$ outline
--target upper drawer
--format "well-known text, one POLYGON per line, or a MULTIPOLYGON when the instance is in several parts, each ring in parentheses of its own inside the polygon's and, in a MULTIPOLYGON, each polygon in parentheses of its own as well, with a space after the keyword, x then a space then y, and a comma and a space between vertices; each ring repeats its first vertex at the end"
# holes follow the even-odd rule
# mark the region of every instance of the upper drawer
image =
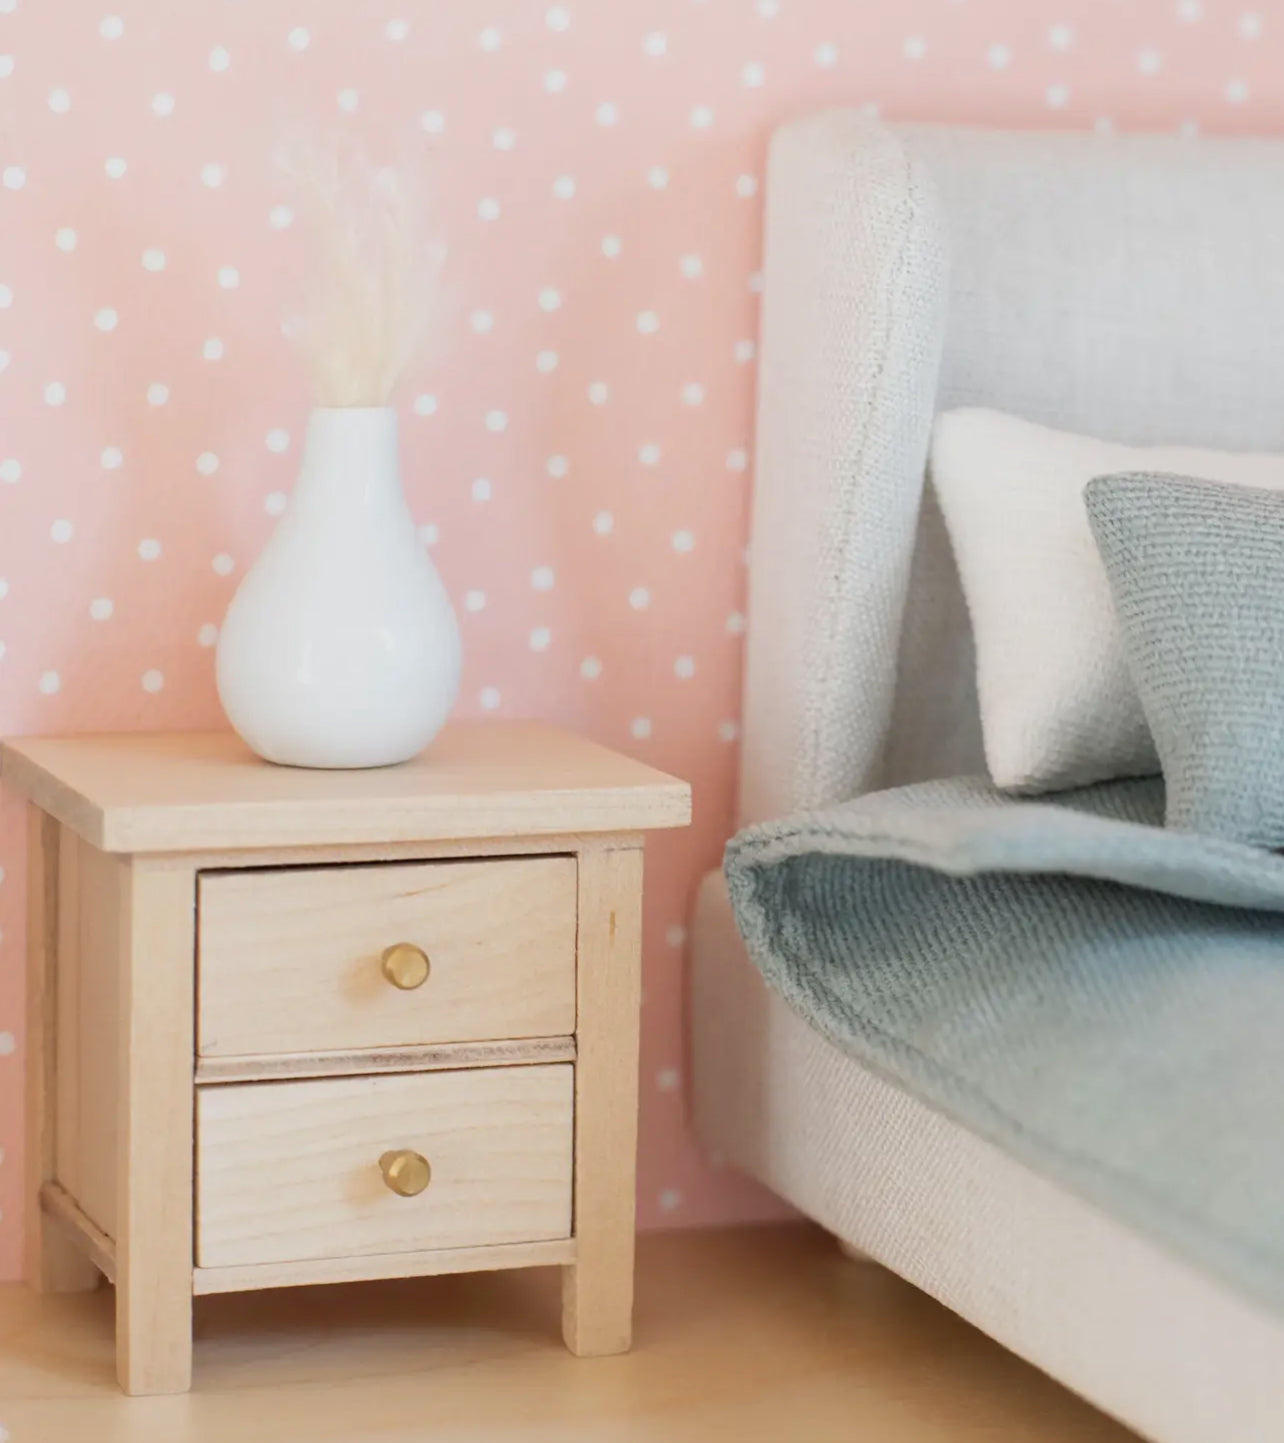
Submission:
POLYGON ((576 862, 568 856, 203 874, 199 884, 199 1053, 206 1056, 353 1050, 450 1042, 567 1035, 575 1027, 576 862), (402 972, 384 962, 386 951, 406 943, 428 958, 427 977, 416 954, 399 954, 410 965, 402 972))

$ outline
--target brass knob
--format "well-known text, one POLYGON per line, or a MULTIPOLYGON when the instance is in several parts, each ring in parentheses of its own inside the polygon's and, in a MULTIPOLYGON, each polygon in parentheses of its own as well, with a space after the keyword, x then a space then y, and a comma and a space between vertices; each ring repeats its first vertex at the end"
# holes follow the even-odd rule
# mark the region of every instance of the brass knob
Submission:
POLYGON ((412 1197, 424 1192, 431 1179, 431 1167, 427 1159, 418 1153, 407 1149, 385 1151, 379 1158, 379 1166, 386 1186, 399 1196, 412 1197))
POLYGON ((386 948, 381 955, 381 969, 384 976, 392 985, 402 990, 413 990, 423 985, 430 973, 430 964, 428 956, 421 948, 409 943, 401 942, 386 948))

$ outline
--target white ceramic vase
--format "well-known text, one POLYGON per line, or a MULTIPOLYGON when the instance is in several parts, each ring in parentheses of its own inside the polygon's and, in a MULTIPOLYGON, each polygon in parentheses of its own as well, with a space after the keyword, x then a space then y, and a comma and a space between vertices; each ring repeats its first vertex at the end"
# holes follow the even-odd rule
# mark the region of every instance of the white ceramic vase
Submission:
POLYGON ((301 474, 277 528, 232 599, 217 645, 218 693, 230 723, 254 751, 271 762, 317 768, 365 768, 400 763, 424 749, 446 721, 460 685, 460 642, 456 618, 438 573, 424 549, 403 496, 398 465, 396 412, 390 407, 318 408, 309 420, 301 474))

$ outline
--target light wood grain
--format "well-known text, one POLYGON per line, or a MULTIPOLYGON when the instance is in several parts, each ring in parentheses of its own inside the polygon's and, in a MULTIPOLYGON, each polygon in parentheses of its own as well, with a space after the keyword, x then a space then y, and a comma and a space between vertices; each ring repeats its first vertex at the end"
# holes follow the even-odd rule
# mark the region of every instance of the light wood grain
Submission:
POLYGON ((0 749, 0 765, 6 782, 103 850, 136 853, 332 845, 579 832, 613 832, 685 825, 690 819, 690 789, 684 782, 558 729, 534 722, 481 722, 450 725, 422 756, 401 766, 371 771, 322 771, 273 766, 256 758, 230 733, 13 740, 0 749))
POLYGON ((119 1396, 111 1382, 110 1294, 38 1299, 19 1286, 0 1290, 0 1416, 15 1443, 482 1443, 1135 1443, 1128 1432, 881 1267, 851 1267, 824 1234, 792 1226, 646 1235, 639 1240, 637 1348, 629 1355, 585 1365, 556 1342, 557 1270, 536 1269, 197 1299, 200 1339, 194 1390, 189 1398, 142 1404, 119 1396))
POLYGON ((58 1079, 61 1060, 58 1056, 59 935, 60 931, 59 881, 60 824, 32 805, 28 807, 26 1029, 26 1112, 25 1173, 26 1218, 23 1274, 31 1286, 41 1292, 65 1292, 95 1289, 99 1280, 98 1272, 58 1225, 44 1214, 39 1203, 42 1189, 56 1178, 58 1167, 58 1079))
POLYGON ((116 1237, 117 1373, 122 1388, 129 1394, 179 1393, 190 1387, 193 1165, 195 876, 191 867, 135 858, 121 867, 120 950, 122 965, 119 1041, 119 1190, 116 1237))
POLYGON ((56 1039, 57 1073, 55 1081, 56 1137, 56 1180, 74 1197, 80 1196, 80 1051, 81 1045, 80 1012, 81 959, 79 866, 81 849, 87 846, 69 827, 58 828, 57 855, 57 898, 56 1039))
POLYGON ((535 1241, 571 1235, 572 1066, 556 1065, 206 1088, 198 1093, 197 1262, 203 1268, 535 1241), (377 1164, 382 1153, 407 1148, 428 1158, 433 1174, 427 1189, 416 1197, 400 1197, 387 1188, 377 1164))
POLYGON ((92 1264, 97 1272, 112 1282, 115 1277, 115 1250, 113 1240, 103 1232, 58 1183, 48 1183, 41 1189, 40 1204, 44 1218, 53 1220, 71 1237, 80 1251, 92 1264))
POLYGON ((581 1357, 617 1353, 630 1347, 633 1287, 643 853, 639 850, 584 852, 579 862, 579 922, 574 1213, 578 1256, 565 1275, 563 1329, 566 1346, 581 1357))
POLYGON ((195 1268, 192 1291, 198 1296, 222 1293, 396 1278, 407 1278, 567 1264, 576 1257, 576 1243, 572 1237, 542 1241, 460 1248, 437 1248, 420 1251, 208 1268, 195 1268))
POLYGON ((249 1055, 227 1058, 198 1058, 195 1077, 198 1085, 225 1085, 248 1082, 447 1070, 478 1067, 522 1066, 539 1063, 573 1062, 577 1053, 573 1036, 510 1041, 482 1042, 342 1052, 249 1055))
POLYGON ((200 883, 199 1051, 202 1057, 342 1050, 571 1034, 575 1027, 576 862, 568 856, 360 867, 270 870, 203 874, 200 883), (405 941, 422 949, 430 960, 430 975, 420 987, 401 991, 382 975, 380 960, 384 948, 405 941))

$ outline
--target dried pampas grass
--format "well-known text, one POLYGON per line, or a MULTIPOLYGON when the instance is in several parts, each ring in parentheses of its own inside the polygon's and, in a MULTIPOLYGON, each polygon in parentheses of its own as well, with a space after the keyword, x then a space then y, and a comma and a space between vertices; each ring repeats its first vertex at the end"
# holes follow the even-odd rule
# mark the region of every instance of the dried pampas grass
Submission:
POLYGON ((287 330, 311 372, 318 407, 370 407, 387 405, 398 382, 437 320, 443 247, 427 238, 424 197, 410 182, 406 167, 377 167, 355 146, 345 143, 322 148, 314 144, 294 144, 280 157, 299 194, 299 214, 312 242, 313 262, 300 312, 287 321, 287 330))

